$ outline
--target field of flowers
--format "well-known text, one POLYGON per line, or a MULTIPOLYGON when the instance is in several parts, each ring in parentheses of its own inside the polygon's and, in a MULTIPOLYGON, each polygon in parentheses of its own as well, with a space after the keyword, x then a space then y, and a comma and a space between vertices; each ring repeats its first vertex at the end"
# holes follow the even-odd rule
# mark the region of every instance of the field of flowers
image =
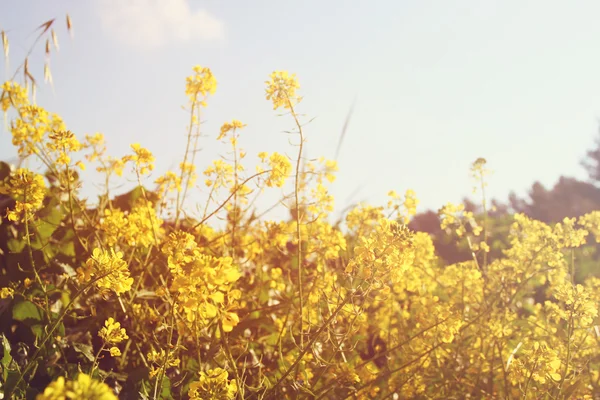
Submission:
POLYGON ((274 71, 266 82, 266 100, 290 119, 293 159, 279 153, 248 154, 237 144, 245 124, 236 120, 224 123, 215 138, 231 147, 229 152, 198 173, 195 157, 199 144, 200 116, 218 85, 209 68, 196 66, 185 82, 189 119, 187 148, 178 169, 150 179, 155 157, 139 144, 132 144, 130 153, 121 157, 110 156, 101 133, 79 138, 60 117, 34 102, 25 87, 13 81, 3 83, 0 103, 21 160, 34 159, 44 167, 38 170, 0 165, 0 391, 5 399, 304 399, 503 398, 592 399, 600 393, 600 350, 598 322, 600 279, 591 277, 576 285, 576 248, 600 239, 600 210, 552 226, 516 214, 501 257, 491 258, 485 196, 486 160, 476 159, 470 171, 479 184, 484 213, 476 216, 459 205, 447 204, 439 210, 443 228, 470 247, 472 260, 448 266, 438 259, 430 235, 407 228, 419 200, 411 189, 400 195, 391 190, 385 207, 361 204, 347 211, 339 224, 329 222, 334 200, 327 189, 338 169, 334 160, 304 160, 305 131, 297 108, 300 102, 298 78, 284 71, 274 71), (279 189, 290 211, 289 219, 271 222, 255 214, 254 203, 264 192, 279 189), (80 195, 83 184, 77 171, 92 167, 105 175, 105 190, 94 205, 80 195), (189 218, 183 205, 199 184, 211 190, 200 219, 189 218), (139 185, 126 195, 114 196, 108 189, 128 173, 139 185), (250 157, 260 161, 256 171, 244 167, 250 157))

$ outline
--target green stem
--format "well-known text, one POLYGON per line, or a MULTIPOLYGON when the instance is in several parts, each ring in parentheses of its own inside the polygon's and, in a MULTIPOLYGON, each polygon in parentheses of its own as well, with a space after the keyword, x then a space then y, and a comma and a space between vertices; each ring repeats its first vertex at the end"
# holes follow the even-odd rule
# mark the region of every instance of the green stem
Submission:
POLYGON ((84 293, 84 292, 98 281, 113 273, 115 271, 110 271, 93 279, 83 288, 77 292, 75 294, 71 300, 65 307, 61 313, 51 326, 46 335, 40 343, 36 351, 33 355, 28 363, 19 375, 13 387, 6 390, 6 398, 11 398, 11 396, 23 380, 26 374, 33 368, 36 363, 35 362, 47 341, 51 338, 54 332, 58 327, 68 312, 80 295, 84 293))
POLYGON ((92 378, 93 377, 93 373, 98 363, 98 360, 101 353, 104 350, 106 343, 104 343, 96 354, 92 365, 89 374, 92 378))

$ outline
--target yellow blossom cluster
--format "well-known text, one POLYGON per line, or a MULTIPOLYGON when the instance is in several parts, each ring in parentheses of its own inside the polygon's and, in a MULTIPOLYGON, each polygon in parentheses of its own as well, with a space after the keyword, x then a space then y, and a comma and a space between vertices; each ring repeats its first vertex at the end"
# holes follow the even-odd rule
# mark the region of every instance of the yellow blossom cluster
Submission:
MULTIPOLYGON (((19 117, 11 123, 12 143, 18 148, 18 152, 20 156, 25 158, 32 154, 37 154, 44 158, 43 154, 44 150, 41 146, 47 136, 55 132, 64 132, 66 127, 62 119, 56 114, 50 113, 40 106, 32 105, 24 105, 19 110, 19 117)), ((48 159, 43 160, 50 164, 53 160, 48 159)))
POLYGON ((105 243, 109 246, 113 247, 118 244, 126 244, 129 246, 134 246, 147 247, 155 242, 155 236, 163 223, 162 219, 158 217, 154 208, 151 203, 139 200, 130 211, 125 212, 116 208, 104 210, 104 215, 100 222, 99 230, 104 236, 105 243))
POLYGON ((233 130, 237 129, 241 129, 246 126, 246 125, 239 121, 234 119, 230 122, 227 122, 222 125, 220 129, 220 133, 218 137, 217 136, 217 140, 220 140, 224 138, 227 133, 233 130))
POLYGON ((17 202, 13 210, 6 210, 7 218, 11 221, 25 221, 30 220, 35 212, 41 208, 46 192, 46 188, 43 176, 35 173, 27 169, 21 168, 12 173, 0 183, 0 194, 5 194, 10 196, 17 202))
POLYGON ((291 109, 301 98, 296 94, 296 90, 300 87, 294 73, 290 75, 287 71, 274 71, 271 75, 269 80, 265 82, 267 84, 266 95, 267 100, 271 100, 275 110, 281 107, 285 109, 291 109))
MULTIPOLYGON (((216 88, 216 80, 209 68, 195 67, 184 88, 191 105, 187 150, 178 172, 168 171, 153 180, 158 190, 146 190, 144 181, 154 169, 154 155, 139 144, 132 145, 132 153, 119 158, 107 157, 104 136, 98 133, 79 142, 59 117, 29 103, 22 87, 4 83, 0 105, 16 115, 10 126, 15 144, 23 157, 34 155, 50 170, 48 191, 43 177, 23 168, 13 172, 0 185, 0 192, 17 201, 0 225, 0 237, 7 238, 8 254, 3 253, 1 298, 2 315, 32 337, 26 359, 14 357, 27 347, 0 333, 3 349, 0 382, 4 390, 8 376, 15 389, 6 398, 25 398, 33 385, 40 400, 86 398, 115 399, 117 390, 125 396, 206 399, 262 398, 287 399, 306 397, 322 399, 355 398, 591 398, 600 392, 599 308, 600 278, 583 276, 579 261, 585 257, 587 270, 595 271, 595 248, 589 245, 588 235, 600 236, 600 211, 548 225, 522 214, 510 215, 501 245, 486 243, 495 232, 483 198, 482 212, 449 202, 439 210, 442 231, 433 235, 408 229, 419 203, 414 190, 388 192, 387 206, 357 204, 333 222, 334 199, 328 187, 336 178, 337 162, 323 158, 308 160, 301 150, 305 131, 301 133, 298 157, 260 151, 256 175, 245 177, 245 152, 238 147, 239 130, 246 126, 237 119, 224 123, 214 136, 230 149, 203 169, 209 196, 199 216, 183 208, 186 193, 194 188, 196 172, 194 140, 200 138, 200 111, 216 88), (63 183, 78 183, 68 175, 56 185, 52 175, 76 164, 75 152, 86 149, 86 160, 106 176, 106 191, 93 206, 71 190, 65 193, 63 183), (278 203, 288 208, 289 218, 277 221, 267 220, 255 201, 266 186, 282 188, 278 203), (126 166, 131 166, 140 187, 126 196, 115 198, 108 177, 121 175, 126 166), (451 238, 466 250, 457 262, 440 259, 435 246, 451 238), (48 386, 38 386, 36 370, 53 378, 48 386), (81 327, 100 327, 92 343, 81 327), (174 213, 165 207, 167 194, 174 193, 174 213), (91 325, 80 324, 83 316, 91 325)), ((267 82, 266 99, 289 112, 298 131, 304 126, 296 112, 298 82, 293 74, 276 70, 267 82)), ((470 170, 483 192, 488 171, 485 159, 477 159, 470 170)))
POLYGON ((181 361, 175 354, 174 352, 169 352, 167 356, 167 353, 163 348, 159 351, 153 350, 149 352, 146 356, 147 360, 150 364, 150 376, 153 377, 157 375, 160 371, 163 366, 176 367, 180 365, 181 361))
POLYGON ((22 87, 17 83, 12 81, 8 81, 3 83, 2 87, 2 92, 0 96, 0 106, 5 114, 11 107, 18 108, 25 105, 29 104, 29 102, 26 88, 22 87))
POLYGON ((118 344, 125 340, 130 339, 126 333, 125 329, 121 327, 120 323, 115 321, 114 318, 110 317, 105 322, 105 326, 98 332, 98 336, 103 340, 105 346, 112 345, 109 350, 111 356, 116 357, 120 356, 121 352, 119 348, 113 345, 118 344))
MULTIPOLYGON (((268 187, 282 187, 291 173, 292 169, 291 163, 287 157, 276 152, 272 153, 270 156, 265 152, 261 152, 258 156, 264 164, 267 161, 271 171, 265 181, 268 187)), ((261 173, 265 170, 261 167, 257 165, 257 172, 261 173)))
POLYGON ((190 76, 186 78, 186 87, 185 92, 192 103, 200 102, 200 104, 206 106, 204 100, 199 100, 200 94, 204 98, 209 94, 215 94, 217 84, 216 79, 209 68, 199 66, 195 66, 193 69, 194 75, 190 76))
POLYGON ((111 317, 105 321, 105 326, 99 331, 98 335, 103 339, 105 343, 112 344, 117 344, 129 338, 128 337, 124 328, 121 328, 120 323, 115 321, 114 318, 111 317))
POLYGON ((136 143, 131 145, 134 154, 130 155, 124 156, 122 160, 124 164, 128 162, 133 162, 135 171, 140 175, 146 175, 154 169, 154 163, 155 159, 150 151, 142 147, 139 143, 136 143))
POLYGON ((118 295, 126 292, 130 290, 133 283, 133 279, 130 275, 127 262, 123 260, 123 253, 115 251, 111 249, 109 251, 95 248, 92 254, 83 267, 78 268, 78 279, 81 284, 87 284, 91 279, 100 290, 112 290, 118 295))
POLYGON ((168 257, 168 266, 173 278, 170 288, 171 292, 176 293, 178 302, 182 308, 188 322, 198 321, 203 325, 208 326, 214 318, 218 318, 224 331, 229 332, 239 322, 239 318, 235 312, 236 302, 241 296, 240 290, 231 290, 231 284, 237 281, 241 276, 231 257, 217 257, 202 253, 194 239, 190 234, 181 231, 171 233, 162 247, 162 252, 168 257))
POLYGON ((118 398, 107 384, 96 380, 84 373, 79 373, 75 380, 68 380, 61 376, 47 386, 42 393, 36 396, 36 400, 76 400, 83 399, 106 400, 118 400, 118 398))
POLYGON ((354 250, 354 257, 348 264, 345 270, 348 274, 353 272, 365 280, 373 280, 391 279, 391 283, 396 283, 402 279, 402 275, 410 266, 414 260, 414 252, 412 244, 412 234, 406 227, 388 219, 383 218, 378 221, 378 225, 372 233, 367 237, 363 237, 359 238, 359 243, 354 250))
POLYGON ((228 380, 228 372, 219 367, 205 372, 201 371, 199 375, 199 380, 191 383, 188 394, 191 400, 213 399, 216 400, 229 400, 234 399, 238 391, 236 381, 234 380, 228 380))

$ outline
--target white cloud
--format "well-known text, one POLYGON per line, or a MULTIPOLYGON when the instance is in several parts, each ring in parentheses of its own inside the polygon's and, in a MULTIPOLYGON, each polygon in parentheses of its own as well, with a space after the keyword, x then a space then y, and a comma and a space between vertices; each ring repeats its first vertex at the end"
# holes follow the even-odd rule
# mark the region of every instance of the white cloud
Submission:
POLYGON ((130 45, 147 49, 160 47, 173 42, 184 42, 200 40, 209 41, 221 40, 224 36, 224 23, 203 9, 191 10, 188 0, 97 0, 98 9, 103 29, 109 34, 120 41, 130 45))

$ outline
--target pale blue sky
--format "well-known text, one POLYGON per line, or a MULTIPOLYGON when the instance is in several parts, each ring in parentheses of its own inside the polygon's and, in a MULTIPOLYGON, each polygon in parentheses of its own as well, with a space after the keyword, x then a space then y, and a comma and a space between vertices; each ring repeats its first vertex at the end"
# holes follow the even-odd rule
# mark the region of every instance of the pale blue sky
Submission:
MULTIPOLYGON (((45 20, 59 17, 61 50, 51 58, 55 89, 41 86, 37 103, 63 116, 69 128, 81 137, 86 133, 104 132, 112 155, 125 155, 131 142, 139 142, 157 155, 156 176, 178 163, 184 150, 187 115, 180 107, 185 104, 184 81, 195 64, 211 67, 219 85, 205 112, 204 137, 197 165, 201 172, 224 148, 215 141, 219 125, 234 118, 249 124, 239 139, 250 157, 262 150, 295 153, 283 131, 294 127, 290 117, 278 117, 264 97, 264 82, 273 70, 285 69, 298 75, 304 100, 298 110, 315 119, 306 129, 309 156, 333 157, 342 125, 355 97, 356 105, 339 161, 340 174, 332 189, 339 210, 352 201, 365 200, 383 205, 388 190, 415 189, 423 210, 470 195, 469 165, 478 157, 485 157, 494 173, 490 180, 489 193, 504 201, 511 189, 522 195, 535 179, 550 187, 561 174, 586 178, 579 162, 596 137, 600 107, 600 2, 552 0, 445 1, 276 1, 98 0, 88 1, 0 0, 0 29, 7 30, 11 44, 11 68, 15 67, 34 38, 33 29, 45 20), (63 22, 66 11, 72 15, 75 31, 74 41, 69 39, 63 22)), ((0 160, 15 156, 7 130, 0 132, 0 160)), ((42 46, 32 62, 38 77, 42 77, 42 46)))

